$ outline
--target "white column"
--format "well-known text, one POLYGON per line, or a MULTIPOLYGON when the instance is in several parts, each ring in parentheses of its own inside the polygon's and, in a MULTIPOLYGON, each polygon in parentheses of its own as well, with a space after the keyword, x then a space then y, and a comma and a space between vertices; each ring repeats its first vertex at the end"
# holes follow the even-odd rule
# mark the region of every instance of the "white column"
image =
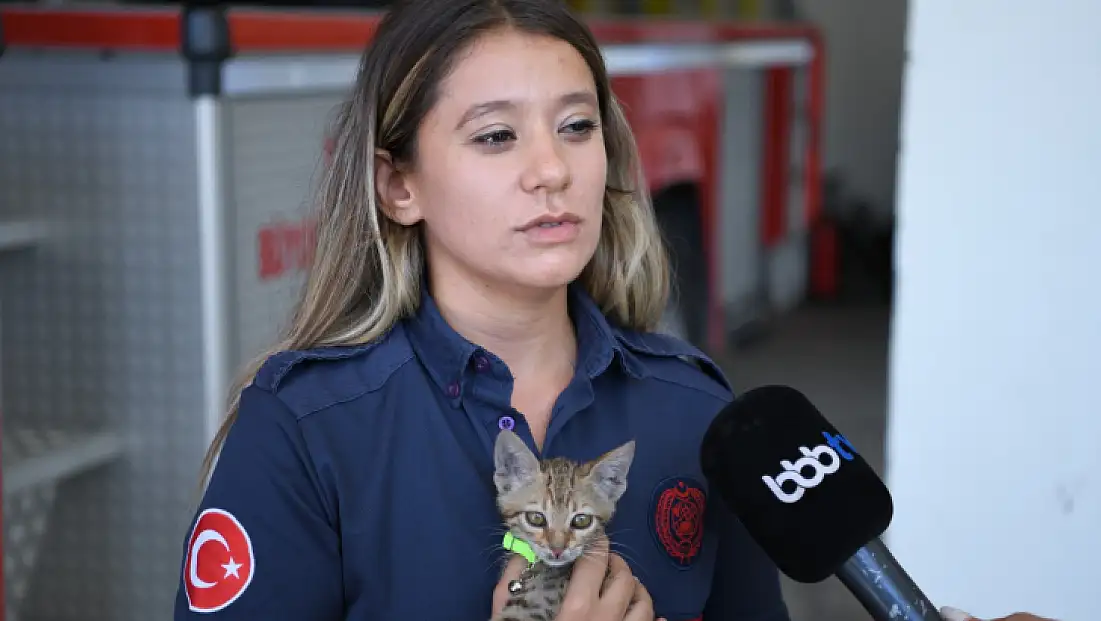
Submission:
POLYGON ((1090 0, 1007 2, 1003 0, 912 0, 904 92, 898 200, 898 284, 891 353, 888 473, 897 513, 887 540, 897 557, 937 605, 954 605, 986 618, 1023 609, 1069 621, 1101 619, 1096 593, 1101 584, 1101 40, 1101 2, 1090 0))

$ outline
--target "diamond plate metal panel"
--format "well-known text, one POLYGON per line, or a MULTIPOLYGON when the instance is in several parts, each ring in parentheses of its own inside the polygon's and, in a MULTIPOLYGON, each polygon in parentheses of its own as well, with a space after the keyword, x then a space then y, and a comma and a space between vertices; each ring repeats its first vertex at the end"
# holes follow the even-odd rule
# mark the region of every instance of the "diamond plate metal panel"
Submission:
POLYGON ((183 66, 175 59, 107 60, 20 56, 9 52, 0 63, 0 217, 30 217, 49 226, 50 236, 33 251, 5 258, 0 269, 4 316, 1 324, 4 430, 56 428, 74 434, 104 429, 121 431, 127 450, 122 458, 61 480, 49 511, 50 485, 27 486, 25 497, 6 496, 6 542, 31 541, 41 533, 39 516, 48 514, 48 529, 34 557, 5 561, 32 567, 26 581, 7 584, 23 600, 19 618, 141 620, 164 618, 173 605, 183 538, 192 510, 202 444, 198 251, 193 109, 182 88, 187 83, 183 66), (19 512, 39 515, 19 520, 19 512))
POLYGON ((5 495, 3 506, 5 523, 3 568, 5 576, 5 621, 16 621, 21 619, 20 611, 24 605, 39 554, 47 528, 47 522, 56 497, 56 485, 47 485, 5 495))

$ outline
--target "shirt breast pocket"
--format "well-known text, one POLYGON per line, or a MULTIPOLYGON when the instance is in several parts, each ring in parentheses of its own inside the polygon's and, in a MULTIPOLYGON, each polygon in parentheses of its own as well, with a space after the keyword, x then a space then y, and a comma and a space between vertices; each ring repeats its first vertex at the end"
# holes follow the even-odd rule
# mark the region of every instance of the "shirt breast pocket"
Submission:
POLYGON ((704 485, 692 477, 674 477, 647 487, 648 494, 626 495, 623 500, 630 503, 625 512, 617 513, 617 519, 630 515, 632 519, 624 520, 611 530, 612 548, 626 559, 653 599, 656 616, 672 621, 694 621, 701 618, 711 591, 718 545, 718 536, 711 526, 711 520, 705 520, 708 501, 704 485))

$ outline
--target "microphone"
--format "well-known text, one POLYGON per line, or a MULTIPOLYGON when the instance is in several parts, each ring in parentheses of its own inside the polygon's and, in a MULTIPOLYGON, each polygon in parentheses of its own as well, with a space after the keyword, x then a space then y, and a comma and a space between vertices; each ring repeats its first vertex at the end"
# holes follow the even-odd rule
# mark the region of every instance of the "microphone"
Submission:
POLYGON ((801 392, 786 386, 764 386, 745 392, 725 407, 709 426, 701 445, 700 461, 703 473, 724 504, 738 517, 750 535, 785 575, 798 582, 817 583, 835 574, 876 621, 943 621, 938 611, 899 564, 880 539, 893 517, 893 501, 886 486, 850 443, 801 392))

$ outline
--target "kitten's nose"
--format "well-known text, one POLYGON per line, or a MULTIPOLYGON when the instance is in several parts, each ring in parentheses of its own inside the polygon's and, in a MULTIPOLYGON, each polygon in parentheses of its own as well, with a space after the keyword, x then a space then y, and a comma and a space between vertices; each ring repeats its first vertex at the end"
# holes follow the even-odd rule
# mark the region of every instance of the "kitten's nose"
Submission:
POLYGON ((558 547, 551 547, 550 551, 552 555, 555 559, 560 559, 564 551, 564 548, 558 547))

